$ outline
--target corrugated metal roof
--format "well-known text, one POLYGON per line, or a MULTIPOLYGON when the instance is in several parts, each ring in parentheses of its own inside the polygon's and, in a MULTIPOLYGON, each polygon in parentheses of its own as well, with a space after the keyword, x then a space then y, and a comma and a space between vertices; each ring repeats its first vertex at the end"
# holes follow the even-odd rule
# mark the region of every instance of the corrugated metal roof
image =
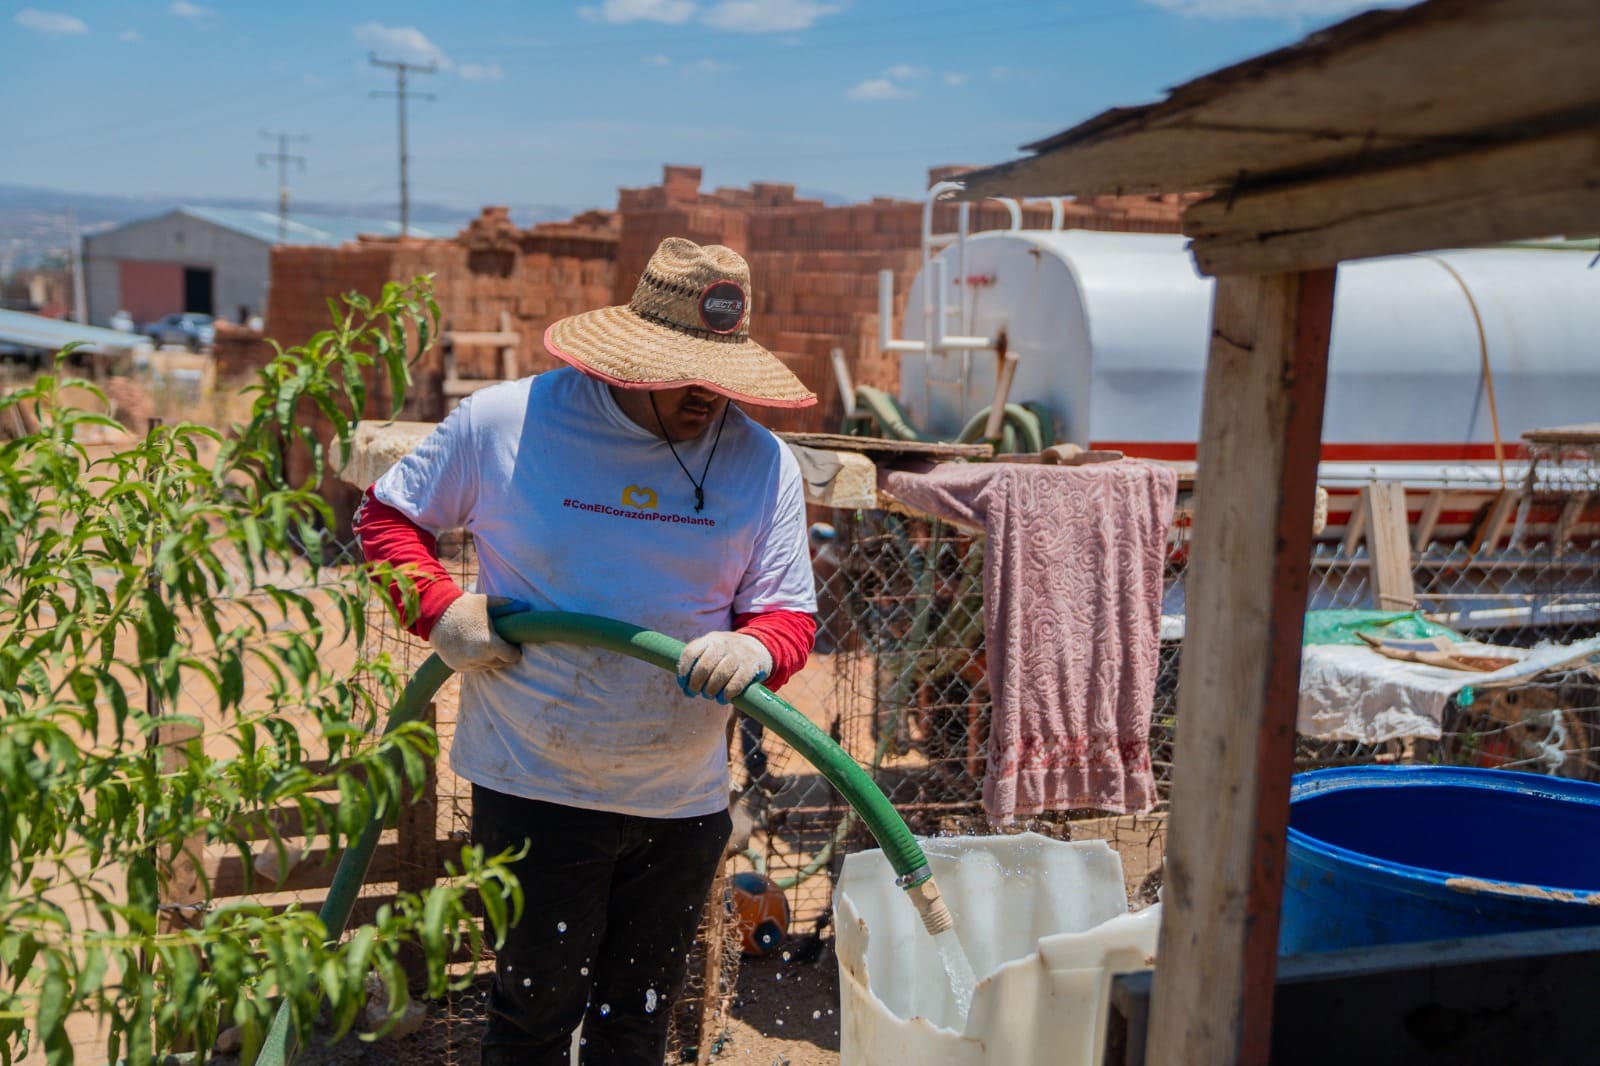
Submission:
MULTIPOLYGON (((285 244, 334 246, 356 240, 361 233, 397 237, 401 231, 398 222, 382 219, 291 212, 287 220, 285 244)), ((278 243, 278 215, 273 212, 247 209, 184 205, 178 208, 179 212, 272 244, 278 243)), ((421 237, 434 237, 442 235, 411 223, 408 227, 409 235, 421 237)))
POLYGON ((115 354, 151 345, 150 339, 143 335, 95 327, 18 311, 0 310, 0 343, 51 352, 56 351, 74 342, 84 342, 87 351, 105 354, 115 354))

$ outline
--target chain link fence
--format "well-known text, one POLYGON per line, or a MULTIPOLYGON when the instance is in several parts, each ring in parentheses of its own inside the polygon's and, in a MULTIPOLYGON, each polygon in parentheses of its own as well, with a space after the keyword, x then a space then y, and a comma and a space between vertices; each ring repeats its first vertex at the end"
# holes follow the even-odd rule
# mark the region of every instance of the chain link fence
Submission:
MULTIPOLYGON (((935 520, 882 511, 832 513, 831 530, 814 538, 821 631, 811 664, 782 691, 868 770, 916 833, 991 833, 981 802, 991 710, 984 655, 982 576, 984 539, 935 520)), ((1600 634, 1600 526, 1589 503, 1600 500, 1600 467, 1593 452, 1568 450, 1516 469, 1515 499, 1448 482, 1414 493, 1424 513, 1433 494, 1475 492, 1474 511, 1460 540, 1427 540, 1412 555, 1417 607, 1473 643, 1526 648, 1545 642, 1568 643, 1600 634)), ((1600 679, 1571 670, 1506 689, 1462 693, 1446 705, 1439 740, 1399 739, 1375 744, 1301 736, 1297 741, 1296 770, 1379 761, 1434 762, 1507 768, 1600 779, 1600 679)), ((736 776, 762 827, 744 858, 789 890, 797 938, 826 935, 831 917, 832 884, 844 852, 875 845, 828 785, 780 742, 747 727, 736 756, 736 776)), ((1190 525, 1180 510, 1167 559, 1159 673, 1148 738, 1161 801, 1149 815, 1112 816, 1096 810, 1066 811, 1019 821, 1016 827, 1066 839, 1105 838, 1122 854, 1132 905, 1150 902, 1159 875, 1173 767, 1190 525)), ((1363 541, 1318 543, 1309 561, 1308 609, 1375 609, 1371 559, 1363 541)))

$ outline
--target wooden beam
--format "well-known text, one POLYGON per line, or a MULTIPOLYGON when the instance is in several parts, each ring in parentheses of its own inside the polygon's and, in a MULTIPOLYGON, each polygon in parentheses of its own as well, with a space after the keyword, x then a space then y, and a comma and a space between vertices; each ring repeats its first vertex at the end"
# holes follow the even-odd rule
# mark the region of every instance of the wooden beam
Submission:
POLYGON ((1197 512, 1188 582, 1189 634, 1180 673, 1175 781, 1166 865, 1163 918, 1150 1036, 1150 1061, 1198 1066, 1262 1066, 1268 1058, 1304 616, 1334 288, 1333 270, 1297 274, 1222 278, 1216 289, 1198 456, 1197 512))
POLYGON ((1440 488, 1430 492, 1413 533, 1412 547, 1419 553, 1426 550, 1443 511, 1446 492, 1440 488))
POLYGON ((1347 521, 1341 545, 1341 553, 1347 557, 1353 555, 1365 536, 1367 522, 1368 500, 1364 491, 1359 495, 1347 521))
POLYGON ((517 349, 521 338, 511 327, 511 319, 509 311, 501 310, 499 317, 499 331, 503 337, 509 335, 512 339, 502 344, 499 352, 501 377, 505 380, 515 380, 520 376, 517 355, 517 349))
POLYGON ((1553 552, 1556 557, 1562 556, 1578 522, 1590 499, 1590 492, 1575 492, 1567 500, 1552 533, 1552 544, 1553 552))
POLYGON ((1330 267, 1343 260, 1465 246, 1569 232, 1592 225, 1600 215, 1600 128, 1592 127, 1494 147, 1467 147, 1450 155, 1376 170, 1359 170, 1202 200, 1185 210, 1183 224, 1201 273, 1214 275, 1330 267))
POLYGON ((1497 494, 1470 547, 1471 553, 1475 555, 1481 551, 1494 551, 1503 535, 1514 511, 1521 494, 1518 489, 1504 489, 1497 494))
POLYGON ((1404 488, 1401 484, 1393 482, 1373 482, 1362 489, 1368 515, 1368 533, 1367 538, 1374 603, 1380 611, 1408 611, 1417 608, 1404 488))
POLYGON ((447 331, 440 334, 440 341, 459 347, 472 346, 499 347, 512 346, 519 344, 519 334, 513 331, 503 329, 499 331, 447 331))

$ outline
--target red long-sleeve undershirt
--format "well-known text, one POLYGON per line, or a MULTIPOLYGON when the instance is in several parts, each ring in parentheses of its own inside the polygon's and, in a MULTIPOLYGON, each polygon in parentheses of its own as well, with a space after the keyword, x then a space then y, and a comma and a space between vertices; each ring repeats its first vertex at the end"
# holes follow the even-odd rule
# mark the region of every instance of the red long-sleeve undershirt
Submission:
MULTIPOLYGON (((418 603, 415 618, 405 615, 403 591, 398 581, 389 582, 386 591, 403 616, 408 631, 426 640, 446 609, 464 593, 438 560, 436 539, 397 509, 380 501, 369 486, 355 517, 355 529, 366 562, 385 563, 408 572, 415 583, 418 603)), ((734 629, 758 639, 773 658, 773 671, 763 684, 775 691, 804 666, 815 640, 816 622, 810 613, 782 610, 741 613, 734 618, 734 629)))

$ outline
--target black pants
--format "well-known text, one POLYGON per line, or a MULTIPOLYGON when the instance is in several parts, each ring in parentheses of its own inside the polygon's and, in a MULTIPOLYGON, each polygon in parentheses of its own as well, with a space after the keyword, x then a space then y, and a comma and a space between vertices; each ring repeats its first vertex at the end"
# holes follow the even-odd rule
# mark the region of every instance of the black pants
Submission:
POLYGON ((529 854, 512 866, 524 890, 525 910, 498 955, 482 1056, 483 1066, 567 1066, 571 1033, 583 1023, 581 1061, 586 1066, 659 1066, 664 1060, 671 1004, 679 991, 706 899, 732 828, 728 812, 686 819, 654 819, 569 807, 510 796, 473 786, 473 836, 489 855, 526 846, 529 854))

